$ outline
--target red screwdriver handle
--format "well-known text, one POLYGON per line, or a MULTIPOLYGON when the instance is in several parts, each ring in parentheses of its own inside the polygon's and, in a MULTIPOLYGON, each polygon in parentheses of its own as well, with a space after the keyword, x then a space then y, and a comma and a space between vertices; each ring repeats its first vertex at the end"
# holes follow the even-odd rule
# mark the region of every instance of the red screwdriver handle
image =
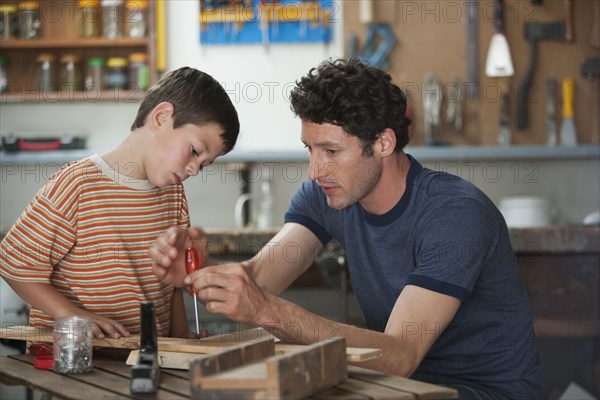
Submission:
MULTIPOLYGON (((202 266, 196 249, 192 247, 186 249, 185 261, 187 273, 190 274, 195 271, 199 270, 202 266)), ((194 295, 192 286, 189 288, 190 294, 194 295)))

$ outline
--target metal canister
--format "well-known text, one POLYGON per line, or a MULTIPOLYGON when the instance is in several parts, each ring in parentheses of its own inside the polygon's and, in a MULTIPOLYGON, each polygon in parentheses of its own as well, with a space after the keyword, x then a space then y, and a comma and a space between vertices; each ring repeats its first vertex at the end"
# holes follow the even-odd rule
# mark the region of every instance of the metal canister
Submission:
POLYGON ((101 0, 102 24, 102 35, 107 38, 114 39, 122 36, 123 26, 123 0, 101 0))
POLYGON ((39 3, 36 1, 27 1, 19 4, 19 34, 21 39, 31 39, 38 38, 40 34, 41 23, 39 9, 39 3))

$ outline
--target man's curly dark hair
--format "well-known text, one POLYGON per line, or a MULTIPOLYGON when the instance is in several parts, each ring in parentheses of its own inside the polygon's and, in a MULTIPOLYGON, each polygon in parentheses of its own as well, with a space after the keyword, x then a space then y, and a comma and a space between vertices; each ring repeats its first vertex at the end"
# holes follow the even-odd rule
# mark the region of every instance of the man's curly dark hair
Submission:
POLYGON ((356 59, 338 59, 334 61, 324 61, 316 68, 312 68, 307 75, 298 80, 290 95, 292 111, 302 120, 319 124, 326 123, 342 127, 345 132, 360 139, 364 156, 372 156, 372 145, 386 128, 392 129, 395 133, 397 141, 395 151, 400 153, 409 141, 408 128, 411 120, 405 116, 407 103, 406 97, 399 87, 391 82, 391 76, 383 71, 368 65, 356 59))

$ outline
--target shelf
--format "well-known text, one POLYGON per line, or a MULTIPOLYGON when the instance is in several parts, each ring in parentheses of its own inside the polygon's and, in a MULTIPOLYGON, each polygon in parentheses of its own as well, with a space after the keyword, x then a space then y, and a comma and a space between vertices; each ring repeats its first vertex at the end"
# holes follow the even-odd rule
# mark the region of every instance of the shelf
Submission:
POLYGON ((96 38, 90 38, 88 39, 48 39, 26 40, 9 40, 0 42, 0 49, 34 49, 57 48, 73 48, 106 47, 140 47, 147 46, 148 42, 148 38, 120 38, 116 39, 96 38))
POLYGON ((43 104, 60 103, 85 102, 93 103, 98 102, 133 103, 139 103, 145 95, 145 91, 135 90, 126 90, 104 89, 99 93, 95 91, 87 91, 61 92, 52 91, 40 92, 30 91, 18 93, 0 93, 0 103, 39 103, 43 104))

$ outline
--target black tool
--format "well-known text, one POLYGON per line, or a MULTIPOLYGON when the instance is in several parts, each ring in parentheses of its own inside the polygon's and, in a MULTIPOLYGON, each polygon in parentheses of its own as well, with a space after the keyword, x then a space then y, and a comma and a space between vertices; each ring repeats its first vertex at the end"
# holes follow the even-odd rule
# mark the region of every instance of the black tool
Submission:
POLYGON ((130 393, 154 393, 157 391, 160 373, 158 356, 158 352, 156 328, 154 306, 152 302, 144 302, 140 304, 141 324, 141 331, 139 356, 136 364, 132 366, 132 372, 130 386, 130 393))
POLYGON ((527 104, 528 96, 531 91, 531 86, 537 55, 537 45, 539 41, 546 40, 561 42, 565 42, 565 24, 562 22, 553 22, 549 23, 525 23, 524 28, 525 38, 529 41, 530 53, 528 66, 520 83, 517 95, 517 129, 526 129, 528 126, 527 104))

